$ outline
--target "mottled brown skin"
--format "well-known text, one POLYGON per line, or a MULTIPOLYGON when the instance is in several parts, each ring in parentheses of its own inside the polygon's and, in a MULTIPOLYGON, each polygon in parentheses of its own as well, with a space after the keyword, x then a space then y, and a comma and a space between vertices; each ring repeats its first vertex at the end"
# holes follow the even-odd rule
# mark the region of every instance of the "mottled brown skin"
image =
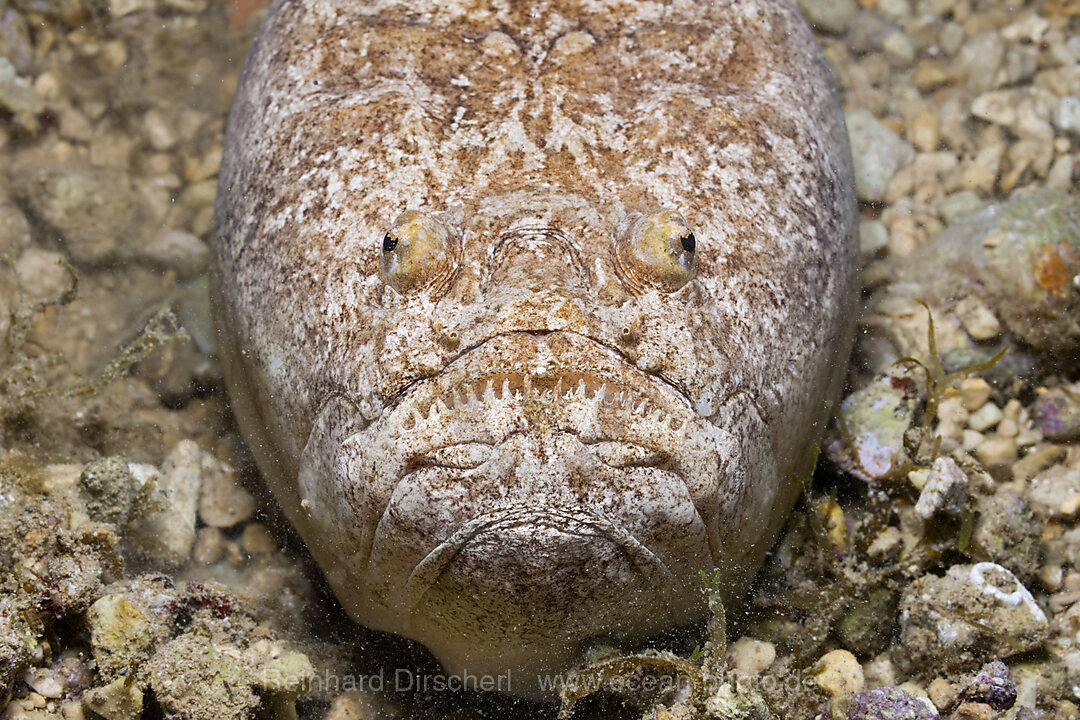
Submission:
POLYGON ((851 335, 855 286, 854 202, 846 134, 825 66, 806 26, 786 0, 647 2, 372 3, 290 0, 274 7, 247 62, 229 123, 216 217, 215 300, 226 372, 238 418, 275 495, 308 544, 348 612, 365 625, 421 640, 451 672, 513 673, 513 692, 538 695, 536 673, 560 672, 594 639, 629 644, 705 616, 698 572, 719 567, 731 598, 744 591, 797 494, 792 477, 826 418, 825 405, 841 382, 851 335))

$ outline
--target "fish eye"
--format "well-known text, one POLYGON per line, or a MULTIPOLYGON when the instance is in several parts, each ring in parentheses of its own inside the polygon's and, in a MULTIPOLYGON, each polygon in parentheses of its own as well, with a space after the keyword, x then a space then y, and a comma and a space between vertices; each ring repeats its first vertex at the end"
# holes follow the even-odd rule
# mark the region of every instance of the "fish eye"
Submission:
POLYGON ((384 283, 403 293, 440 283, 448 279, 457 263, 459 246, 458 238, 443 222, 428 214, 417 211, 407 211, 398 217, 384 235, 381 242, 380 276, 384 283))
POLYGON ((675 292, 687 283, 695 275, 696 263, 697 237, 681 214, 673 210, 662 210, 646 215, 637 215, 629 217, 615 237, 614 256, 617 270, 630 285, 639 289, 648 286, 655 287, 664 292, 675 292))

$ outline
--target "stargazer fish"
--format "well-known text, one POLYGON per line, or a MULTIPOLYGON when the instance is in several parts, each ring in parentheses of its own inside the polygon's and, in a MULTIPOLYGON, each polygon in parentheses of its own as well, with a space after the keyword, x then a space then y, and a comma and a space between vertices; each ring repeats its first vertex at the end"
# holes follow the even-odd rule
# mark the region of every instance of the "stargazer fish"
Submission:
POLYGON ((787 0, 540 0, 535 2, 282 0, 272 9, 247 60, 229 121, 216 210, 214 296, 226 377, 237 418, 273 494, 308 545, 343 606, 360 624, 420 640, 452 673, 512 674, 516 694, 539 695, 542 675, 563 671, 593 642, 630 646, 706 616, 699 572, 718 569, 728 599, 743 594, 798 494, 795 477, 844 377, 857 289, 854 192, 847 135, 828 71, 808 27, 787 0))

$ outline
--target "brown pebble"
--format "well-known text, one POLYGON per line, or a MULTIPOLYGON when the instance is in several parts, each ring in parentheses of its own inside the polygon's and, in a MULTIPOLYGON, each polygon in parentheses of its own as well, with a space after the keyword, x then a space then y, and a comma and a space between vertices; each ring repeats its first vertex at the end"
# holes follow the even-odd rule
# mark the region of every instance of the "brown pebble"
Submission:
POLYGON ((944 713, 955 704, 959 697, 959 691, 953 685, 943 678, 940 677, 933 680, 929 685, 927 689, 928 696, 940 712, 944 713))
MULTIPOLYGON (((995 436, 991 436, 984 440, 974 451, 977 458, 989 469, 1004 468, 1008 471, 1012 471, 1010 466, 1017 460, 1017 447, 1014 439, 995 436)), ((996 480, 1007 481, 1012 477, 1000 477, 995 473, 996 480)))
POLYGON ((951 716, 952 720, 994 720, 999 717, 999 713, 993 709, 990 705, 983 703, 961 703, 951 716))
POLYGON ((258 554, 274 552, 278 549, 278 544, 269 530, 264 524, 257 522, 253 522, 246 525, 242 533, 240 543, 244 551, 250 554, 258 554))
POLYGON ((940 142, 940 128, 937 113, 931 110, 921 110, 911 120, 907 135, 909 140, 922 152, 932 152, 937 150, 940 142))
POLYGON ((1063 584, 1063 566, 1059 565, 1044 565, 1038 569, 1036 576, 1042 586, 1049 592, 1055 592, 1061 588, 1063 584))
POLYGON ((1065 458, 1067 450, 1062 446, 1046 444, 1039 447, 1011 465, 1013 478, 1019 480, 1028 480, 1049 467, 1065 458))
POLYGON ((195 563, 203 565, 212 565, 220 561, 225 553, 224 538, 221 530, 215 527, 203 527, 198 531, 192 557, 195 563))
POLYGON ((237 482, 235 470, 208 454, 204 456, 202 489, 199 502, 199 518, 207 525, 220 528, 228 528, 248 520, 253 514, 255 507, 254 497, 237 482))

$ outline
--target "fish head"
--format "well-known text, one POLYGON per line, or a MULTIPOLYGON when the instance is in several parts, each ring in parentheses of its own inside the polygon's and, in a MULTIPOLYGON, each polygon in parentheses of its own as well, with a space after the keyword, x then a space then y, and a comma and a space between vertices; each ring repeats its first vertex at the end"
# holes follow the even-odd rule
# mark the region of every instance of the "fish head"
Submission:
POLYGON ((723 265, 709 218, 671 208, 605 208, 576 193, 550 188, 518 188, 463 208, 406 211, 370 236, 369 282, 379 283, 379 311, 370 307, 366 347, 378 348, 362 384, 327 394, 301 458, 298 486, 307 521, 321 526, 317 536, 335 540, 321 549, 331 583, 354 586, 351 611, 367 623, 419 638, 450 667, 476 667, 497 656, 499 665, 518 668, 563 661, 590 643, 646 637, 702 618, 706 610, 699 573, 719 568, 734 586, 740 586, 769 529, 775 505, 786 503, 763 418, 751 391, 739 387, 728 353, 724 318, 732 312, 717 280, 723 265))

